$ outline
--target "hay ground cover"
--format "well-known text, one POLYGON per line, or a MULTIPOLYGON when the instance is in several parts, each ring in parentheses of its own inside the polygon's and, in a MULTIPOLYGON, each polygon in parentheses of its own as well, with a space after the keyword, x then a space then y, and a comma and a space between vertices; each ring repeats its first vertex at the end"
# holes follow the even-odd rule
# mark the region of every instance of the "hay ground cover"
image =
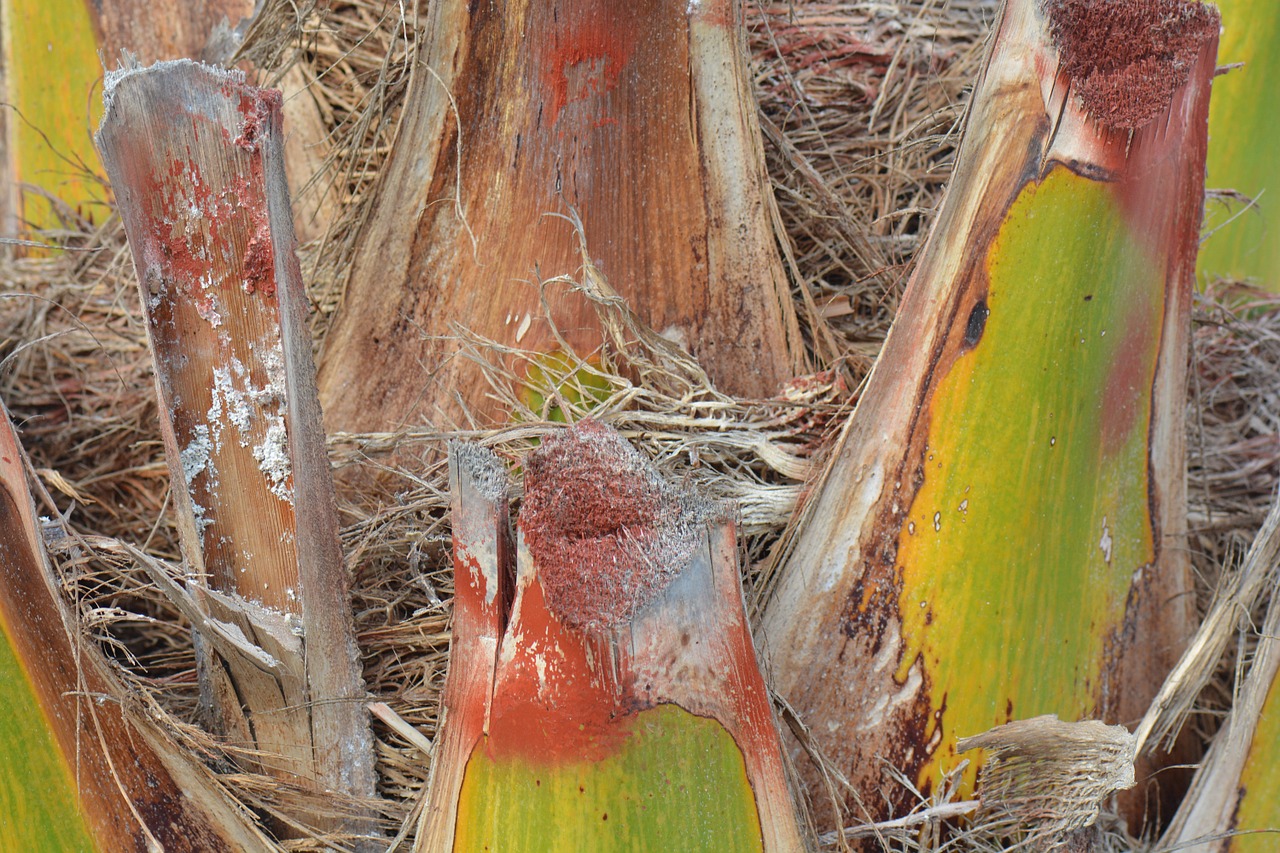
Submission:
MULTIPOLYGON (((875 359, 946 183, 963 124, 966 98, 999 4, 994 0, 882 0, 878 2, 746 4, 751 70, 778 209, 779 240, 816 373, 796 379, 770 400, 736 400, 717 391, 694 362, 659 358, 655 339, 586 265, 575 283, 596 306, 606 342, 600 353, 578 353, 586 370, 604 380, 561 406, 569 420, 591 413, 622 431, 671 478, 688 478, 709 496, 736 500, 741 508, 747 602, 756 610, 774 579, 770 555, 875 359)), ((149 713, 163 721, 178 742, 224 772, 223 780, 243 802, 269 815, 301 793, 231 768, 232 747, 202 730, 191 631, 124 545, 135 545, 157 560, 180 563, 153 384, 134 271, 119 220, 61 206, 61 227, 32 236, 63 251, 6 245, 0 261, 0 395, 11 410, 44 490, 47 537, 68 598, 149 713)), ((466 333, 465 318, 456 318, 467 356, 491 364, 492 387, 516 412, 509 426, 488 430, 469 424, 426 424, 397 434, 330 435, 330 458, 341 473, 371 470, 367 489, 342 494, 343 545, 353 579, 357 631, 370 694, 386 708, 374 721, 384 831, 409 850, 427 779, 447 658, 452 587, 445 442, 458 436, 483 443, 513 463, 554 425, 511 390, 492 343, 466 333)), ((246 35, 238 59, 253 62, 264 85, 300 68, 330 133, 314 190, 331 194, 337 218, 301 252, 317 353, 340 300, 352 242, 396 134, 398 113, 416 73, 410 59, 422 34, 424 6, 373 0, 330 3, 325 10, 274 3, 246 35)), ((1197 299, 1187 417, 1191 548, 1201 610, 1210 607, 1222 573, 1236 565, 1271 507, 1280 460, 1280 300, 1239 282, 1214 282, 1197 299)), ((943 790, 921 803, 919 815, 882 835, 895 850, 1002 849, 1010 828, 995 817, 949 837, 938 821, 967 811, 943 790)), ((1255 638, 1244 632, 1187 719, 1197 738, 1208 744, 1227 709, 1255 638)), ((1147 843, 1104 814, 1102 849, 1140 849, 1147 843)), ((282 850, 324 849, 342 839, 317 837, 282 844, 282 850)), ((827 833, 822 842, 837 850, 841 837, 827 833)))

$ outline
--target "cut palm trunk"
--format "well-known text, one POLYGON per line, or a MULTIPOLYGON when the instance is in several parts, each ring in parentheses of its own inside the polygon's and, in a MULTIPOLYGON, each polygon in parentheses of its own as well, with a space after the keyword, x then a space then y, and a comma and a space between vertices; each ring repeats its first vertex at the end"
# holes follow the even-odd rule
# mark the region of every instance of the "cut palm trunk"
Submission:
POLYGON ((1213 188, 1233 191, 1246 197, 1225 204, 1210 200, 1206 217, 1207 235, 1199 258, 1200 275, 1250 280, 1270 290, 1280 289, 1280 241, 1275 237, 1280 228, 1280 164, 1275 141, 1280 133, 1280 101, 1274 83, 1280 73, 1280 16, 1268 0, 1217 0, 1223 20, 1219 65, 1244 64, 1216 80, 1210 107, 1210 137, 1206 183, 1213 188))
POLYGON ((329 469, 315 388, 305 296, 296 254, 282 160, 280 93, 247 86, 242 75, 180 61, 112 74, 106 85, 107 113, 98 137, 135 260, 161 404, 161 421, 183 549, 191 574, 192 598, 174 593, 215 654, 205 659, 201 684, 224 732, 233 741, 259 752, 253 764, 305 788, 361 798, 374 796, 373 754, 329 469))
MULTIPOLYGON (((1190 300, 1202 203, 1207 106, 1218 23, 1213 8, 1179 0, 1008 0, 971 105, 955 175, 879 361, 830 464, 782 553, 778 584, 766 609, 762 632, 779 688, 872 815, 913 804, 912 795, 881 772, 885 761, 926 793, 957 765, 956 740, 1008 721, 1053 713, 1065 720, 1135 721, 1175 660, 1192 626, 1192 594, 1185 545, 1184 407, 1190 300)), ((817 801, 819 770, 808 767, 817 801)), ((963 775, 967 789, 981 761, 963 775)))
MULTIPOLYGON (((24 224, 38 229, 58 226, 59 214, 54 204, 63 204, 89 219, 107 214, 91 132, 99 117, 97 90, 103 76, 103 64, 114 67, 125 51, 144 62, 207 56, 213 36, 262 13, 262 0, 101 0, 0 0, 0 87, 4 101, 17 109, 0 111, 0 150, 0 235, 19 234, 24 224)), ((305 239, 318 235, 328 221, 332 206, 323 187, 307 187, 322 165, 325 132, 301 71, 293 70, 282 81, 287 97, 285 109, 292 132, 287 144, 290 157, 290 185, 297 192, 307 188, 305 205, 298 213, 299 230, 305 239)), ((231 59, 228 53, 213 58, 231 59)))
POLYGON ((525 489, 514 555, 509 527, 505 468, 490 452, 457 444, 451 449, 456 588, 453 641, 429 796, 417 836, 421 851, 542 850, 800 851, 802 844, 785 780, 778 734, 747 626, 737 566, 735 530, 725 511, 663 481, 616 432, 589 421, 547 440, 525 459, 525 489))
POLYGON ((211 773, 183 750, 138 707, 96 646, 82 634, 68 605, 59 597, 62 583, 51 567, 26 478, 25 457, 7 413, 0 406, 0 628, 0 804, 0 849, 8 851, 267 850, 269 842, 213 781, 211 773))
MULTIPOLYGON (((740 13, 736 0, 649 0, 631 4, 592 0, 482 4, 445 0, 431 5, 415 82, 391 156, 380 176, 377 199, 358 236, 352 272, 320 365, 321 396, 331 430, 376 432, 409 424, 460 421, 464 409, 486 421, 505 415, 475 363, 457 355, 459 329, 504 346, 545 354, 568 346, 585 357, 601 340, 592 304, 560 283, 543 292, 538 282, 578 273, 583 263, 575 215, 596 263, 644 322, 695 355, 721 390, 748 396, 770 395, 804 365, 803 347, 771 227, 772 210, 754 106, 746 80, 740 13)), ((514 359, 506 365, 519 379, 526 367, 514 359)))

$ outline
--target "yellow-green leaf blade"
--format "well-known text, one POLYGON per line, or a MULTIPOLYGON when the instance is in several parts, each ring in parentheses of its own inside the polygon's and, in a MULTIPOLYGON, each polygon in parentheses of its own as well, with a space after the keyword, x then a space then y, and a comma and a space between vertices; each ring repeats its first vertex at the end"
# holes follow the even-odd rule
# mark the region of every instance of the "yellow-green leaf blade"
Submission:
MULTIPOLYGON (((104 201, 104 191, 92 172, 100 169, 91 136, 102 111, 94 86, 102 75, 97 42, 88 4, 81 0, 5 0, 0 7, 4 46, 6 99, 22 114, 9 116, 9 172, 15 181, 32 185, 73 206, 104 201)), ((58 224, 49 201, 27 192, 21 216, 36 229, 58 224)))
POLYGON ((1255 730, 1249 757, 1240 776, 1240 798, 1236 818, 1235 829, 1242 834, 1234 838, 1227 849, 1232 853, 1267 853, 1276 849, 1278 837, 1274 830, 1280 829, 1280 764, 1276 760, 1276 748, 1280 743, 1280 679, 1272 684, 1255 730))

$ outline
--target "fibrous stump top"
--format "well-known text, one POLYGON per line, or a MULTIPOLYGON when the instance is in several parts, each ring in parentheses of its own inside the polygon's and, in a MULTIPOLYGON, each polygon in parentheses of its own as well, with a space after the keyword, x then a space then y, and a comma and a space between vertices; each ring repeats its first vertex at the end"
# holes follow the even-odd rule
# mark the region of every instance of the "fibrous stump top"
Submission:
POLYGON ((1108 128, 1132 131, 1145 126, 1167 110, 1178 87, 1184 84, 1203 43, 1218 34, 1220 18, 1215 7, 1193 0, 1041 0, 1050 20, 1050 32, 1058 51, 1062 71, 1067 74, 1088 115, 1108 128))
POLYGON ((546 440, 525 461, 525 495, 518 520, 551 611, 567 625, 599 631, 619 627, 658 597, 689 562, 701 538, 701 528, 715 508, 689 491, 668 483, 619 433, 591 419, 546 440))

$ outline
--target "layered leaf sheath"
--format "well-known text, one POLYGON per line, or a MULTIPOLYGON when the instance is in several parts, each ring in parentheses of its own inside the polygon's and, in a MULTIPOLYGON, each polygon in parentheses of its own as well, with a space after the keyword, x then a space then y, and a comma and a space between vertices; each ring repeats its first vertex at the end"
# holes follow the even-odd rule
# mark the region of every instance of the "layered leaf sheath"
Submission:
POLYGON ((224 734, 259 753, 255 765, 304 788, 361 798, 374 796, 372 741, 337 523, 333 485, 321 429, 306 311, 283 166, 280 93, 247 86, 242 75, 181 61, 115 73, 107 82, 107 110, 99 140, 133 251, 161 403, 161 422, 191 595, 172 583, 167 588, 207 642, 201 685, 224 734))
POLYGON ((882 774, 883 759, 927 792, 956 764, 955 741, 1005 722, 1054 712, 1065 720, 1136 721, 1178 653, 1194 619, 1186 554, 1183 417, 1190 300, 1202 203, 1207 109, 1218 23, 1212 7, 1174 0, 1010 0, 1004 8, 970 110, 954 177, 881 356, 831 462, 784 548, 780 582, 763 618, 764 641, 780 689, 872 813, 910 802, 910 795, 882 774))
MULTIPOLYGON (((460 329, 503 346, 546 354, 569 347, 586 356, 600 342, 599 323, 589 302, 560 282, 543 290, 539 283, 580 272, 584 237, 592 259, 644 322, 695 356, 722 390, 750 396, 771 394, 804 365, 803 346, 772 232, 772 207, 753 102, 747 82, 739 4, 735 0, 612 2, 608 0, 523 1, 494 4, 446 0, 430 5, 415 80, 392 152, 380 176, 376 200, 358 236, 346 294, 326 343, 320 374, 321 396, 330 430, 385 431, 409 424, 462 422, 463 408, 483 421, 506 416, 472 359, 458 355, 460 329)), ((502 365, 523 381, 526 365, 513 358, 502 365)))
POLYGON ((62 583, 46 556, 43 531, 27 486, 25 457, 7 412, 0 406, 0 629, 0 801, 4 806, 0 827, 0 850, 52 853, 75 850, 125 851, 162 849, 167 851, 268 850, 268 841, 212 779, 212 774, 142 712, 96 646, 83 633, 61 594, 62 583))
POLYGON ((663 481, 616 432, 589 421, 548 440, 525 459, 525 489, 516 542, 508 529, 506 469, 490 452, 459 444, 451 449, 456 585, 453 639, 428 803, 419 826, 419 851, 564 850, 798 851, 803 848, 785 781, 778 735, 746 622, 737 564, 734 526, 725 510, 663 481))

